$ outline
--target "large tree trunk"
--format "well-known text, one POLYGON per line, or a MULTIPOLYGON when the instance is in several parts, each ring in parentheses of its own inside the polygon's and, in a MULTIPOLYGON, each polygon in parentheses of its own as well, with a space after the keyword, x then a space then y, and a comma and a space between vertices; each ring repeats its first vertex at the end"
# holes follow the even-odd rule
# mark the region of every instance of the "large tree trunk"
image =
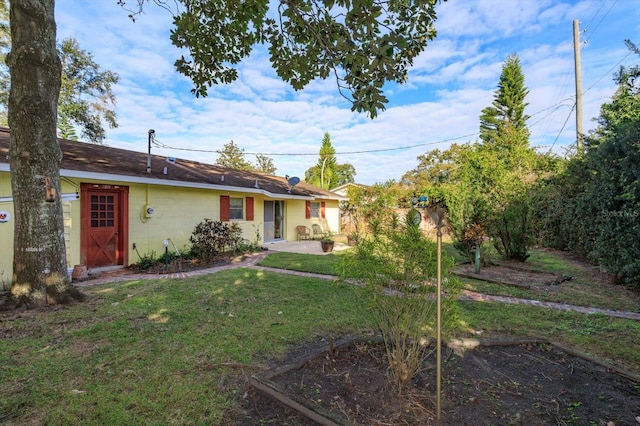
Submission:
POLYGON ((62 303, 81 296, 71 285, 67 272, 63 219, 60 192, 59 167, 62 155, 56 136, 57 104, 60 89, 61 65, 56 48, 56 30, 54 14, 54 0, 10 0, 10 21, 12 49, 7 58, 11 79, 8 117, 11 130, 9 156, 14 207, 14 244, 13 277, 11 292, 14 298, 30 307, 62 303))

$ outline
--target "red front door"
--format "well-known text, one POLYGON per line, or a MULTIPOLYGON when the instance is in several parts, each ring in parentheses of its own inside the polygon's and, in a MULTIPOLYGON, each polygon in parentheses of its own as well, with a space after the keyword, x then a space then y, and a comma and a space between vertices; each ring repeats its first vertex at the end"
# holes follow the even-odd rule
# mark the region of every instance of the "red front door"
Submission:
POLYGON ((109 185, 86 185, 82 186, 81 202, 82 206, 82 226, 83 230, 82 245, 82 254, 84 263, 89 267, 99 267, 120 265, 124 264, 124 249, 126 242, 126 204, 127 188, 109 185))

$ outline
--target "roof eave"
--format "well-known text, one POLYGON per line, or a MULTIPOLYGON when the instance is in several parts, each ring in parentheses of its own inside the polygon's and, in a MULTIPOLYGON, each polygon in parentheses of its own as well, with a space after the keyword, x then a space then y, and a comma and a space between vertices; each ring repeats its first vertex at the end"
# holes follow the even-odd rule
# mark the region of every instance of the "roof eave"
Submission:
MULTIPOLYGON (((250 188, 206 183, 190 182, 175 180, 159 179, 151 177, 144 177, 91 172, 68 169, 60 169, 60 176, 69 178, 88 179, 106 181, 114 181, 127 183, 148 184, 189 188, 204 189, 231 192, 260 194, 267 197, 281 199, 291 199, 306 200, 327 199, 341 201, 347 199, 336 194, 334 196, 322 194, 300 195, 285 193, 278 193, 272 192, 259 188, 250 188)), ((0 172, 10 172, 10 168, 8 163, 0 163, 0 172)))
POLYGON ((143 184, 148 184, 188 188, 205 189, 230 192, 261 194, 270 197, 276 198, 297 199, 312 200, 318 197, 288 194, 275 193, 258 188, 248 188, 233 186, 175 180, 160 179, 149 177, 144 177, 124 175, 119 175, 81 171, 76 170, 60 169, 60 175, 69 178, 80 178, 96 180, 143 184))

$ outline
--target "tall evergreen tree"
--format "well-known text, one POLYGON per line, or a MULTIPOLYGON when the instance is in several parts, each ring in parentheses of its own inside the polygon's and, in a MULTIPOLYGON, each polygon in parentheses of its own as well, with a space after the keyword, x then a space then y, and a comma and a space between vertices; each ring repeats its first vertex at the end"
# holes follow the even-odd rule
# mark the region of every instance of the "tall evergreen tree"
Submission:
POLYGON ((529 207, 528 190, 539 177, 538 154, 529 147, 525 98, 528 92, 524 84, 524 78, 518 57, 514 54, 506 59, 491 106, 483 109, 480 118, 480 142, 461 146, 454 145, 448 150, 442 153, 435 151, 419 158, 421 162, 418 169, 404 177, 409 181, 420 182, 430 187, 428 191, 435 201, 444 200, 449 209, 449 217, 454 233, 454 245, 465 254, 473 256, 476 246, 481 244, 486 236, 490 237, 498 252, 508 259, 525 260, 528 256, 528 248, 532 241, 531 224, 531 212, 529 207))
POLYGON ((330 189, 347 183, 354 182, 356 171, 354 166, 348 163, 342 164, 338 164, 335 155, 335 149, 332 145, 329 132, 325 132, 320 150, 317 164, 308 169, 305 173, 305 181, 324 189, 330 189))
POLYGON ((320 188, 327 189, 331 188, 332 183, 335 172, 336 161, 335 154, 335 149, 332 145, 329 133, 325 132, 322 142, 322 145, 319 152, 319 158, 317 166, 320 168, 320 188))
POLYGON ((332 145, 329 132, 325 132, 324 134, 317 164, 310 168, 305 173, 305 181, 324 189, 329 189, 334 186, 333 181, 336 166, 335 149, 332 145))
POLYGON ((485 210, 486 231, 492 239, 497 250, 507 259, 525 260, 529 256, 528 247, 532 243, 531 232, 531 214, 527 192, 537 178, 535 171, 537 156, 534 150, 529 147, 529 133, 526 123, 529 117, 525 113, 526 104, 525 99, 529 91, 524 84, 524 77, 518 56, 514 54, 508 57, 503 65, 492 105, 482 110, 480 118, 480 136, 481 142, 477 148, 477 161, 484 166, 471 169, 470 178, 478 183, 477 199, 485 210))
POLYGON ((483 144, 499 147, 514 145, 527 146, 529 133, 525 123, 529 117, 525 113, 525 109, 528 104, 524 101, 529 92, 524 85, 524 75, 521 68, 520 61, 517 55, 511 55, 506 60, 504 64, 492 105, 483 109, 480 118, 480 138, 483 144))

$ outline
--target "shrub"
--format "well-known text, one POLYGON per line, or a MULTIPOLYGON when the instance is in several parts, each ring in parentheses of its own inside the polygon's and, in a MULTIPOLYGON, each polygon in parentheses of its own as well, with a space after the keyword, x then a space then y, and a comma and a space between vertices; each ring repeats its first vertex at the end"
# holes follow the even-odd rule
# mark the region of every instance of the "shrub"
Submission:
POLYGON ((232 234, 231 227, 226 223, 219 221, 214 221, 210 219, 205 219, 195 227, 190 238, 192 255, 201 259, 210 259, 219 253, 224 251, 232 242, 231 238, 232 234))
MULTIPOLYGON (((400 392, 422 367, 426 357, 430 352, 429 345, 436 337, 436 297, 437 249, 436 244, 424 236, 418 227, 399 223, 393 219, 376 224, 377 234, 362 238, 358 245, 344 256, 341 265, 343 277, 356 278, 361 284, 357 287, 360 296, 371 312, 383 336, 390 368, 395 382, 400 392)), ((450 324, 454 319, 455 281, 450 278, 444 278, 443 311, 450 324)), ((446 277, 446 271, 453 263, 453 259, 446 257, 443 261, 443 276, 446 277)))
POLYGON ((158 259, 157 254, 154 250, 143 254, 140 258, 139 262, 133 265, 136 268, 142 270, 148 269, 154 266, 158 263, 158 259))

